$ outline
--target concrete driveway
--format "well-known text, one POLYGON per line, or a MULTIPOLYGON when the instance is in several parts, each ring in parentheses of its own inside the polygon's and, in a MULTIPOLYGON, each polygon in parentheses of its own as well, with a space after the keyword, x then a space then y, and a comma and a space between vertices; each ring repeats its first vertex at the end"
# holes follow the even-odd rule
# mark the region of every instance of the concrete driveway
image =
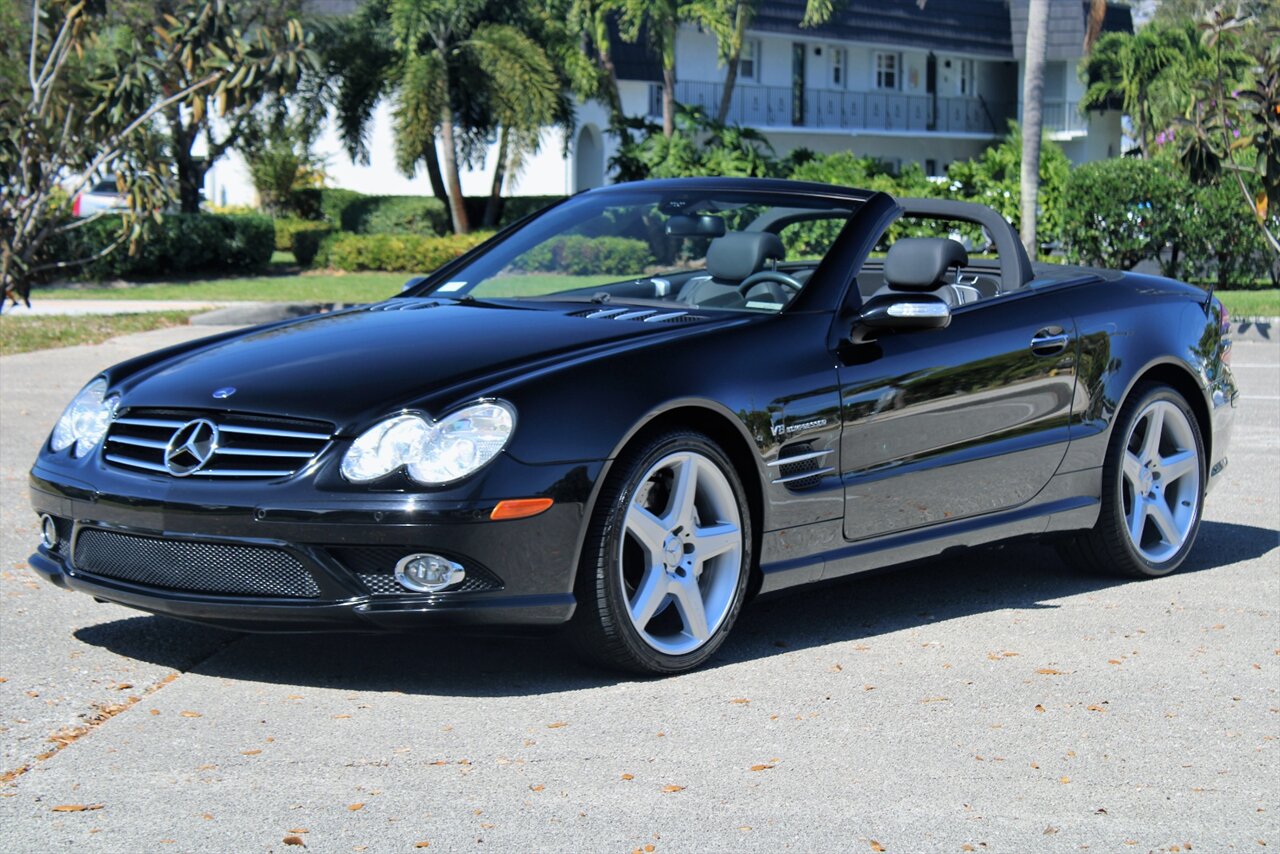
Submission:
POLYGON ((1048 548, 1017 544, 750 607, 712 666, 681 678, 636 682, 577 663, 554 641, 404 637, 262 637, 214 631, 99 603, 43 584, 24 565, 38 535, 25 495, 26 469, 63 405, 95 370, 130 355, 214 329, 148 332, 100 345, 0 358, 0 725, 3 729, 0 846, 4 851, 301 851, 525 850, 1072 851, 1260 851, 1280 844, 1280 344, 1241 342, 1234 357, 1244 394, 1227 481, 1210 498, 1198 545, 1184 570, 1163 580, 1131 583, 1072 575, 1048 548))

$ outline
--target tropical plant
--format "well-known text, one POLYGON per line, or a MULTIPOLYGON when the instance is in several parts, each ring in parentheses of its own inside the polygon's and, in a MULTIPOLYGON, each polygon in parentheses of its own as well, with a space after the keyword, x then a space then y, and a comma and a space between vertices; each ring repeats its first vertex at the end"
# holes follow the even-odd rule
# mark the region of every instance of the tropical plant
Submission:
MULTIPOLYGON (((1193 100, 1193 87, 1196 81, 1213 73, 1213 54, 1204 48, 1191 21, 1174 24, 1152 23, 1134 33, 1112 32, 1102 35, 1091 53, 1082 60, 1079 73, 1087 88, 1079 104, 1082 110, 1122 109, 1132 120, 1138 148, 1143 156, 1150 157, 1156 137, 1187 112, 1193 100)), ((1243 71, 1243 57, 1229 54, 1223 58, 1233 77, 1243 71)))
MULTIPOLYGON (((1022 218, 1021 199, 1023 132, 1016 123, 1010 122, 1010 132, 996 145, 988 148, 971 160, 953 162, 948 168, 949 193, 955 197, 984 204, 995 209, 1021 230, 1022 218)), ((1053 244, 1061 239, 1065 210, 1065 189, 1072 165, 1063 148, 1046 138, 1041 145, 1037 199, 1036 242, 1038 246, 1053 244)))
POLYGON ((218 91, 202 90, 203 96, 166 106, 155 130, 163 140, 176 173, 180 209, 187 213, 198 212, 206 173, 213 164, 241 141, 264 101, 275 99, 283 110, 284 99, 295 91, 304 70, 314 62, 309 38, 301 23, 298 2, 273 0, 130 0, 115 5, 120 28, 132 34, 115 42, 114 49, 121 54, 117 62, 129 62, 132 51, 143 50, 150 56, 139 84, 157 101, 168 93, 185 88, 200 71, 194 55, 157 52, 157 40, 163 41, 162 32, 184 20, 201 19, 207 30, 207 51, 218 52, 239 40, 255 61, 252 69, 247 68, 234 87, 218 91), (196 154, 198 141, 203 153, 196 154))
POLYGON ((272 67, 298 59, 294 50, 305 38, 296 22, 283 32, 240 31, 225 3, 190 4, 142 31, 123 26, 113 10, 70 0, 34 0, 23 9, 6 3, 0 11, 0 36, 11 48, 0 63, 0 138, 0 285, 9 299, 27 301, 31 286, 43 276, 69 272, 108 255, 127 243, 135 249, 149 219, 157 221, 173 197, 171 160, 156 124, 168 112, 220 111, 252 99, 258 92, 255 81, 274 73, 272 67), (113 178, 129 200, 126 215, 112 220, 111 241, 94 243, 86 255, 51 251, 55 242, 64 244, 74 232, 101 221, 102 217, 71 218, 71 202, 78 193, 103 178, 113 178), (183 76, 163 91, 155 86, 164 69, 184 67, 183 76))
POLYGON ((630 120, 629 127, 640 132, 636 137, 625 139, 609 162, 619 181, 677 177, 707 176, 764 177, 778 173, 778 162, 766 137, 756 129, 724 124, 708 118, 701 108, 676 105, 675 128, 671 135, 663 135, 657 126, 638 120, 630 120))
MULTIPOLYGON (((465 234, 471 226, 461 192, 460 165, 482 157, 491 135, 505 130, 506 150, 500 157, 502 171, 511 168, 511 153, 535 151, 545 125, 572 121, 563 95, 565 84, 543 44, 529 34, 534 14, 494 0, 371 0, 341 32, 325 61, 335 83, 332 94, 341 134, 352 158, 368 160, 366 135, 376 105, 385 95, 393 98, 397 164, 409 176, 425 161, 435 193, 447 200, 454 231, 465 234), (510 22, 516 11, 525 16, 514 24, 510 22), (344 61, 357 55, 361 58, 344 66, 344 61)), ((537 18, 547 25, 549 16, 537 18)))
POLYGON ((1200 24, 1204 46, 1214 55, 1214 75, 1197 86, 1195 105, 1190 118, 1179 123, 1186 131, 1181 160, 1193 179, 1204 185, 1221 179, 1234 183, 1273 254, 1280 265, 1280 167, 1280 27, 1267 29, 1270 39, 1247 41, 1251 65, 1249 83, 1233 88, 1227 57, 1242 44, 1242 33, 1251 32, 1258 22, 1231 14, 1219 5, 1200 24), (1249 188, 1252 180, 1260 184, 1260 192, 1249 188))

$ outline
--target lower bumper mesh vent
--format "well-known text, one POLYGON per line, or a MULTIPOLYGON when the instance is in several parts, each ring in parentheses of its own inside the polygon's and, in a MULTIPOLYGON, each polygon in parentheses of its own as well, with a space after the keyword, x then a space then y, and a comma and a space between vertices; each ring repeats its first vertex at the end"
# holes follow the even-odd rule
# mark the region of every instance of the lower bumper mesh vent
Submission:
POLYGON ((74 565, 80 572, 164 589, 205 593, 273 597, 316 598, 320 591, 311 573, 292 555, 277 548, 171 540, 86 528, 80 532, 75 541, 74 565))

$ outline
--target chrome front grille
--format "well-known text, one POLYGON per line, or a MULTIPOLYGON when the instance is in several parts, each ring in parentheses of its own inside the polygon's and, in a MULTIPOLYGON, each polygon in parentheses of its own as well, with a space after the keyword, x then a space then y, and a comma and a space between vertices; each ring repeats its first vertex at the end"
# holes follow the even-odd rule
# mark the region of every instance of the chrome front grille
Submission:
POLYGON ((332 437, 333 427, 326 423, 238 413, 216 413, 186 410, 129 409, 113 420, 106 435, 104 457, 108 464, 177 477, 279 478, 291 475, 303 468, 325 447, 332 437), (212 426, 212 438, 201 444, 208 457, 202 464, 196 465, 198 458, 186 453, 169 465, 165 457, 183 430, 199 420, 212 426))

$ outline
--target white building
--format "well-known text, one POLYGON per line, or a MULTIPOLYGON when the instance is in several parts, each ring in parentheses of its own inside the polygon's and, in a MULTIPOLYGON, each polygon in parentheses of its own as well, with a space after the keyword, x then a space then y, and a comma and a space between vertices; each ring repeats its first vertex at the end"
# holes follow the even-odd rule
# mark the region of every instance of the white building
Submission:
MULTIPOLYGON (((763 1, 749 32, 727 121, 760 129, 780 156, 800 146, 822 153, 846 150, 899 165, 917 162, 931 175, 942 175, 951 161, 972 158, 1006 133, 1008 120, 1018 116, 1028 0, 845 0, 827 25, 802 29, 805 0, 763 1)), ((1045 129, 1077 164, 1121 154, 1121 114, 1115 110, 1081 116, 1076 106, 1084 90, 1075 70, 1081 57, 1088 1, 1051 0, 1045 95, 1045 129)), ((505 188, 509 195, 562 195, 606 183, 615 142, 607 132, 607 113, 599 103, 579 104, 577 128, 568 147, 559 129, 547 129, 541 150, 505 188)), ((393 165, 390 105, 382 104, 372 123, 370 166, 351 163, 332 128, 319 141, 332 185, 374 194, 430 194, 426 172, 407 179, 393 165)), ((683 25, 677 36, 677 101, 702 107, 714 116, 719 104, 726 69, 718 63, 715 37, 693 25, 683 25)), ((617 41, 614 48, 624 112, 661 120, 661 70, 644 45, 617 41)), ((242 162, 232 155, 210 170, 205 197, 216 203, 252 203, 253 192, 242 162)), ((490 189, 493 157, 484 166, 462 175, 466 195, 485 195, 490 189)), ((1133 30, 1128 7, 1109 5, 1104 30, 1133 30)), ((357 0, 311 0, 313 10, 340 15, 356 7, 357 0)))

